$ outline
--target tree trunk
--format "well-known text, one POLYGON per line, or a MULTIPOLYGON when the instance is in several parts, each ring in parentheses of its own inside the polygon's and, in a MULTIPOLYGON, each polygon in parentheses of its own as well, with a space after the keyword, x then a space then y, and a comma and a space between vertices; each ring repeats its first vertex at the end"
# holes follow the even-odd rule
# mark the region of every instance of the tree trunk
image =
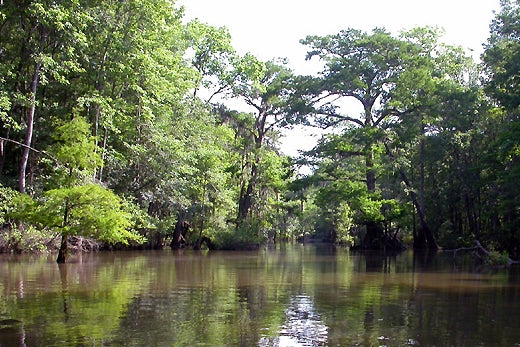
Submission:
MULTIPOLYGON (((400 174, 402 180, 409 189, 412 202, 416 208, 420 223, 416 238, 414 238, 414 249, 428 249, 435 250, 439 248, 436 242, 432 232, 427 223, 424 210, 420 203, 419 198, 415 192, 406 174, 402 168, 398 165, 398 170, 400 174)), ((385 147, 387 155, 391 158, 392 161, 395 161, 395 157, 391 151, 387 143, 385 143, 385 147)))
POLYGON ((5 147, 9 138, 10 133, 10 129, 8 127, 6 131, 5 138, 7 140, 1 139, 0 142, 0 158, 1 156, 0 163, 0 177, 2 176, 3 172, 3 167, 4 169, 6 155, 5 151, 5 147))
POLYGON ((250 177, 246 187, 242 185, 239 198, 238 215, 236 223, 237 230, 247 218, 250 213, 253 202, 253 195, 255 191, 256 185, 258 165, 259 165, 261 159, 258 152, 263 146, 263 140, 266 133, 266 129, 265 126, 268 113, 264 110, 260 111, 255 123, 255 128, 258 134, 254 135, 255 147, 254 158, 251 167, 250 177))
MULTIPOLYGON (((93 134, 95 141, 95 145, 94 150, 97 154, 99 143, 98 133, 99 125, 99 120, 100 110, 101 110, 100 106, 97 102, 94 106, 94 119, 93 134)), ((98 168, 96 167, 93 172, 93 177, 95 180, 98 176, 98 171, 97 173, 98 168)))
POLYGON ((19 189, 20 193, 26 193, 26 176, 27 166, 33 134, 34 119, 36 106, 36 95, 37 87, 41 69, 41 64, 36 62, 33 77, 31 83, 30 89, 31 97, 31 105, 26 119, 27 127, 25 139, 24 144, 24 148, 23 152, 20 166, 19 179, 19 189))
POLYGON ((424 129, 424 125, 423 125, 421 130, 420 149, 419 153, 420 169, 420 179, 419 200, 419 204, 422 211, 425 211, 425 152, 424 129))
MULTIPOLYGON (((368 249, 378 249, 382 248, 380 237, 382 233, 382 228, 380 224, 372 221, 365 222, 366 232, 365 237, 363 241, 363 248, 368 249)), ((376 190, 376 179, 374 170, 373 157, 373 152, 370 148, 365 156, 366 176, 366 181, 367 191, 370 193, 374 193, 376 190)))
POLYGON ((101 164, 99 168, 98 180, 101 182, 102 182, 103 169, 106 157, 106 149, 107 141, 108 131, 106 127, 104 127, 104 133, 101 152, 101 164))
MULTIPOLYGON (((428 242, 426 236, 426 230, 429 229, 425 221, 425 217, 424 213, 425 209, 425 202, 424 198, 425 192, 425 164, 424 157, 425 153, 424 130, 424 125, 421 117, 421 137, 419 147, 419 193, 418 197, 412 190, 412 202, 414 199, 418 201, 413 203, 416 208, 419 217, 419 227, 415 235, 414 234, 413 245, 414 249, 427 249, 428 242)), ((403 177, 404 173, 402 171, 401 176, 403 177)))
POLYGON ((366 183, 367 189, 369 193, 374 193, 376 190, 376 181, 374 169, 373 156, 373 152, 370 148, 367 153, 365 158, 366 172, 366 183))
POLYGON ((205 204, 206 188, 207 182, 206 180, 204 181, 201 208, 201 220, 200 227, 199 236, 195 245, 194 249, 196 250, 200 250, 203 242, 203 233, 205 225, 205 204))
POLYGON ((239 199, 238 214, 237 226, 239 226, 247 217, 251 208, 252 202, 253 187, 253 183, 250 179, 246 187, 242 187, 241 192, 239 199))
POLYGON ((185 240, 185 236, 187 233, 189 229, 189 224, 185 219, 185 213, 179 211, 178 215, 178 219, 174 229, 174 232, 172 240, 169 246, 173 249, 178 249, 182 248, 184 244, 183 241, 185 240))
POLYGON ((68 247, 68 235, 64 234, 65 235, 62 235, 60 247, 58 254, 57 261, 57 263, 61 264, 66 262, 66 258, 68 247))
POLYGON ((438 246, 431 230, 429 226, 426 221, 425 213, 420 203, 416 193, 411 189, 411 185, 406 175, 403 170, 399 167, 399 171, 403 181, 408 188, 410 188, 410 195, 413 203, 416 208, 419 219, 419 227, 417 232, 417 236, 414 240, 414 249, 427 249, 434 250, 438 249, 438 246))
MULTIPOLYGON (((107 41, 104 46, 105 47, 99 66, 101 67, 97 70, 97 74, 95 83, 95 87, 97 91, 99 96, 101 96, 105 85, 105 80, 104 82, 105 74, 105 65, 107 57, 108 50, 108 46, 111 40, 107 38, 107 41)), ((93 134, 95 138, 95 150, 97 153, 99 142, 99 127, 101 111, 101 105, 97 101, 94 106, 94 120, 93 118, 94 125, 93 134)), ((99 169, 99 175, 97 172, 97 167, 94 171, 93 177, 98 178, 101 182, 104 159, 106 142, 107 130, 104 126, 104 140, 102 152, 102 165, 99 169)))
MULTIPOLYGON (((250 212, 252 205, 252 199, 254 191, 257 172, 257 166, 256 162, 252 164, 251 171, 251 175, 249 180, 247 186, 243 186, 240 193, 238 211, 238 216, 236 226, 238 230, 239 226, 246 220, 250 212)), ((256 157, 254 161, 258 160, 256 157)))

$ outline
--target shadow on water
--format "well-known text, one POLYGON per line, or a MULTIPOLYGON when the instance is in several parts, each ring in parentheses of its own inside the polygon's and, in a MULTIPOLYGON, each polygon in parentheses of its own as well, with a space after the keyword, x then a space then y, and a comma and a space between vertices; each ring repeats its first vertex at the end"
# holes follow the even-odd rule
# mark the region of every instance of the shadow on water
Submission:
POLYGON ((397 261, 397 257, 403 254, 405 252, 399 251, 386 252, 380 251, 358 250, 351 253, 356 261, 355 266, 355 271, 360 272, 367 273, 365 272, 374 273, 386 273, 390 271, 397 261))
POLYGON ((25 332, 23 322, 19 320, 15 319, 8 319, 0 319, 0 346, 25 346, 25 332))

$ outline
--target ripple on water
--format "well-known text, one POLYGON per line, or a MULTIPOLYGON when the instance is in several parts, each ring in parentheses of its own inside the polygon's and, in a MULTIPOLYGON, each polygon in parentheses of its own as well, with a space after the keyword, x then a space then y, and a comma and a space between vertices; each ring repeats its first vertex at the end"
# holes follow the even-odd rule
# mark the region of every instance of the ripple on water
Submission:
POLYGON ((328 337, 328 329, 321 319, 321 317, 315 309, 312 299, 304 293, 293 297, 285 311, 286 318, 284 324, 281 326, 277 337, 273 338, 264 337, 259 342, 259 346, 323 346, 327 345, 328 337))

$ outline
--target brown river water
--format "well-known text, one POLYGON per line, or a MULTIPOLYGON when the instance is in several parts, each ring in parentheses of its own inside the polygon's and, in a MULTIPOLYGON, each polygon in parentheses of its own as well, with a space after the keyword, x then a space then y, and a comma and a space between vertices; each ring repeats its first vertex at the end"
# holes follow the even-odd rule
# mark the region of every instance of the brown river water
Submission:
POLYGON ((421 255, 406 252, 391 256, 373 253, 362 254, 326 245, 279 245, 246 252, 142 251, 102 252, 72 256, 69 263, 58 267, 53 256, 0 256, 0 346, 520 346, 520 269, 499 270, 473 267, 463 259, 454 260, 451 254, 421 255))

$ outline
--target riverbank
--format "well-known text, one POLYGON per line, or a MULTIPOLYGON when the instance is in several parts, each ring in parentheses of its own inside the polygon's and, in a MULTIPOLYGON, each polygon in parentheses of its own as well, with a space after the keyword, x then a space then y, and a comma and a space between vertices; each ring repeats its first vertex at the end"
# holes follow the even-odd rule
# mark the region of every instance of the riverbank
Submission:
MULTIPOLYGON (((60 246, 60 236, 50 237, 43 232, 33 228, 29 228, 23 231, 13 228, 4 228, 0 230, 0 253, 17 254, 32 254, 47 253, 51 254, 58 253, 60 246)), ((93 252, 108 248, 108 245, 94 239, 78 236, 68 238, 68 250, 72 253, 84 253, 93 252)))

